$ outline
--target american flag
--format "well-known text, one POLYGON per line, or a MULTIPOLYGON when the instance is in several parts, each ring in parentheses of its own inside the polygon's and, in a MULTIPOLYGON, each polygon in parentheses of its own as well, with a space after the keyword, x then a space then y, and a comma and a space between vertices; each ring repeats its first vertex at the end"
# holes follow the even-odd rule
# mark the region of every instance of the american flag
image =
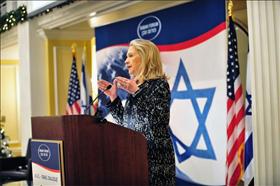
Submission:
POLYGON ((73 57, 71 71, 69 83, 68 92, 68 96, 66 110, 66 114, 69 115, 78 115, 81 113, 80 100, 80 87, 77 70, 76 63, 75 50, 72 50, 72 55, 73 57))
POLYGON ((226 163, 227 167, 226 178, 226 185, 237 185, 242 177, 243 176, 244 150, 245 133, 244 112, 244 104, 242 86, 241 84, 239 67, 237 51, 237 39, 234 24, 231 16, 229 17, 228 40, 228 52, 227 75, 227 152, 226 163))

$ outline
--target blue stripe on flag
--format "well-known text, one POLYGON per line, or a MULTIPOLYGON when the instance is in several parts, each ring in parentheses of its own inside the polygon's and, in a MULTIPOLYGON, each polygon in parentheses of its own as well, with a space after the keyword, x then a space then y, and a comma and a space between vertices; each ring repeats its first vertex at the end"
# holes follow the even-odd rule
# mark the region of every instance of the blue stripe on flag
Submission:
POLYGON ((246 141, 245 146, 245 171, 247 167, 253 158, 253 135, 252 132, 246 141))
POLYGON ((81 114, 88 115, 90 115, 90 109, 88 109, 89 101, 89 96, 87 86, 86 72, 84 60, 83 59, 82 67, 81 82, 82 80, 81 85, 81 104, 82 110, 81 114))

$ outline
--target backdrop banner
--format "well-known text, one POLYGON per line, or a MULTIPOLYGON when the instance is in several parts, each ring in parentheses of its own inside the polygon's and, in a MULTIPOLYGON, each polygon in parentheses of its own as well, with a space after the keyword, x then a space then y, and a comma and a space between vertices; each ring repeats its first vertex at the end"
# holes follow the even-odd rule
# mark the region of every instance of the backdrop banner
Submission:
MULTIPOLYGON (((111 24, 95 28, 96 38, 97 57, 98 79, 104 79, 111 82, 117 76, 130 77, 124 63, 129 41, 136 38, 148 39, 154 42, 160 50, 165 72, 170 77, 169 82, 172 94, 171 103, 170 130, 172 137, 176 159, 176 170, 177 184, 191 183, 210 185, 225 185, 226 131, 226 75, 227 53, 227 38, 225 16, 225 0, 219 0, 207 1, 198 0, 129 19, 111 24)), ((99 101, 99 107, 108 120, 113 121, 105 106, 109 98, 102 97, 99 101)), ((118 93, 121 99, 125 101, 127 94, 121 90, 118 93)))

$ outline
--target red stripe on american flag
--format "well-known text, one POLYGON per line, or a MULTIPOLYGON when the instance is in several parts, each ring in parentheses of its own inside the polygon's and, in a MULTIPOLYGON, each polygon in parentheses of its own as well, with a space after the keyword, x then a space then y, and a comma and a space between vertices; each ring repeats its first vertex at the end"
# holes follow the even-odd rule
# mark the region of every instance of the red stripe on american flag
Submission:
POLYGON ((233 132, 235 127, 237 127, 236 123, 237 125, 237 123, 240 124, 240 122, 244 117, 244 106, 242 106, 238 113, 236 114, 238 115, 234 115, 234 116, 229 124, 227 128, 227 133, 228 139, 229 139, 233 132))
POLYGON ((81 112, 81 108, 79 103, 77 102, 76 101, 73 105, 73 107, 72 107, 75 111, 72 113, 76 114, 80 114, 81 112))
POLYGON ((227 102, 227 111, 229 111, 232 106, 232 104, 238 101, 239 99, 243 94, 242 89, 242 87, 241 84, 235 93, 235 100, 228 99, 227 102))
POLYGON ((234 144, 230 150, 227 156, 227 161, 229 166, 231 164, 233 159, 234 159, 234 157, 236 154, 239 148, 239 146, 240 148, 243 142, 244 144, 245 134, 245 128, 244 128, 236 140, 234 144))
POLYGON ((239 86, 236 92, 235 93, 235 102, 236 102, 243 96, 242 87, 240 83, 239 86))
POLYGON ((233 131, 234 131, 235 125, 236 122, 234 121, 236 120, 235 117, 236 116, 234 116, 229 124, 227 128, 227 139, 229 140, 230 137, 233 131))
POLYGON ((232 185, 232 186, 239 181, 241 173, 242 167, 241 168, 240 164, 238 164, 234 171, 234 172, 230 180, 230 184, 228 185, 232 185))
MULTIPOLYGON (((244 111, 244 107, 245 109, 244 105, 243 105, 236 116, 236 123, 240 123, 240 122, 244 117, 244 113, 245 115, 244 111)), ((244 127, 245 129, 245 126, 244 127)))
POLYGON ((232 106, 232 105, 234 102, 234 100, 228 99, 227 102, 227 113, 229 111, 232 106))

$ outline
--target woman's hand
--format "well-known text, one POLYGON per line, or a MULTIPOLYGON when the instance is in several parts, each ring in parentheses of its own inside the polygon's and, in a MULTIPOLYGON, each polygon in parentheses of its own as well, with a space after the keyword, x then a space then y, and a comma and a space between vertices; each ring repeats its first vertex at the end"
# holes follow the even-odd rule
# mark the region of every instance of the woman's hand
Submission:
POLYGON ((115 100, 117 97, 117 86, 115 80, 113 84, 113 85, 109 82, 104 80, 99 80, 98 83, 98 89, 105 93, 105 95, 109 96, 111 101, 111 102, 115 100), (109 85, 113 86, 110 88, 111 89, 106 90, 109 85))
POLYGON ((128 79, 123 77, 118 76, 118 78, 117 76, 114 80, 114 84, 118 85, 116 86, 126 91, 131 94, 134 94, 139 88, 135 80, 128 79))

